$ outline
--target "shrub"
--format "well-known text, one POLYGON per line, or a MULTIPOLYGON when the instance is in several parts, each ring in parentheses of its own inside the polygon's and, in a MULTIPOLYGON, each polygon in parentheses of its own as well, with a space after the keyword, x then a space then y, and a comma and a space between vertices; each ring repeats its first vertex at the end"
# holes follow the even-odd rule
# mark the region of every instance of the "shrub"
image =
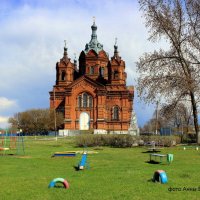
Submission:
POLYGON ((114 135, 116 134, 110 135, 94 135, 82 134, 84 135, 80 135, 76 136, 76 145, 80 147, 89 146, 87 147, 98 146, 103 146, 120 147, 131 147, 133 144, 135 140, 135 138, 130 135, 114 135))
POLYGON ((139 138, 145 142, 143 143, 146 143, 154 141, 156 144, 157 145, 162 145, 168 147, 173 146, 177 144, 181 143, 181 137, 179 136, 159 136, 155 135, 153 136, 142 136, 139 138))
POLYGON ((130 135, 112 135, 111 138, 110 142, 110 146, 115 147, 131 147, 133 145, 134 141, 132 136, 130 135))
POLYGON ((182 138, 182 142, 185 143, 195 143, 196 141, 196 134, 189 134, 185 133, 187 134, 183 134, 182 138))
POLYGON ((77 146, 82 147, 86 146, 91 147, 89 146, 94 146, 94 139, 93 135, 85 134, 81 134, 77 136, 76 137, 76 142, 77 146))

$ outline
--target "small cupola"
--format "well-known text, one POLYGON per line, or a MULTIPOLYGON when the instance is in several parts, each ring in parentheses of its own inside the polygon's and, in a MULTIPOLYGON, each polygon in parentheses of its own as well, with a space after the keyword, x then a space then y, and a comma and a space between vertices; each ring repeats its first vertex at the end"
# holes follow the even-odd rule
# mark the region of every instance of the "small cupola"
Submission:
POLYGON ((114 51, 114 56, 112 58, 117 60, 120 61, 121 60, 121 56, 120 58, 118 48, 117 42, 117 38, 115 38, 114 51))

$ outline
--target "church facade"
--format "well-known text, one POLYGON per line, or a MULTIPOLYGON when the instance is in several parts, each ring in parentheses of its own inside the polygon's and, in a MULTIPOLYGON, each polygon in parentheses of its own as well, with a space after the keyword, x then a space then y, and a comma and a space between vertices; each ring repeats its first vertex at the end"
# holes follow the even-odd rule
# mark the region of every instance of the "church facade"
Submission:
POLYGON ((62 112, 64 116, 63 130, 63 135, 69 135, 77 130, 89 130, 94 132, 95 134, 100 133, 106 134, 107 133, 127 133, 130 126, 131 116, 133 107, 134 87, 126 85, 126 81, 127 75, 125 71, 125 63, 119 55, 117 43, 114 46, 114 53, 110 60, 108 54, 103 50, 103 45, 98 42, 97 37, 97 27, 95 21, 91 27, 92 33, 90 42, 86 44, 85 49, 80 53, 79 60, 79 65, 76 60, 72 62, 67 53, 67 49, 65 44, 63 57, 56 65, 56 82, 51 92, 50 90, 50 108, 54 109, 58 112, 62 112))

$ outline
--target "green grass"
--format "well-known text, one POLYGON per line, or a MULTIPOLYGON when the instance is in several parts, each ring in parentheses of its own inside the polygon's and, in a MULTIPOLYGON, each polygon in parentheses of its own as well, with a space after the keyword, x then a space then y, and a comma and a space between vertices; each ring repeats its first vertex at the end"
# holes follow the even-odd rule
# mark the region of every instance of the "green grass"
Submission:
MULTIPOLYGON (((196 188, 200 187, 200 174, 199 170, 200 162, 200 152, 194 149, 186 150, 177 147, 173 148, 166 148, 161 151, 162 154, 169 153, 174 154, 174 162, 169 165, 163 162, 163 164, 150 164, 146 162, 150 159, 148 153, 142 153, 146 150, 140 147, 134 148, 115 148, 103 147, 103 150, 94 150, 100 152, 97 154, 92 154, 88 155, 90 169, 81 171, 75 171, 73 166, 77 164, 81 158, 80 154, 72 158, 50 158, 54 152, 72 150, 83 150, 80 148, 75 148, 73 138, 60 139, 56 141, 35 140, 31 137, 25 137, 26 157, 6 156, 0 156, 0 199, 3 200, 56 200, 62 199, 77 200, 111 200, 168 199, 198 199, 200 191, 174 191, 170 193, 169 188, 181 188, 181 190, 185 187, 196 188), (159 169, 165 170, 168 176, 168 183, 164 184, 154 183, 150 181, 154 172, 159 169), (58 177, 66 178, 70 185, 70 189, 56 188, 47 189, 51 180, 58 177)), ((88 148, 88 150, 93 150, 93 148, 88 148)))

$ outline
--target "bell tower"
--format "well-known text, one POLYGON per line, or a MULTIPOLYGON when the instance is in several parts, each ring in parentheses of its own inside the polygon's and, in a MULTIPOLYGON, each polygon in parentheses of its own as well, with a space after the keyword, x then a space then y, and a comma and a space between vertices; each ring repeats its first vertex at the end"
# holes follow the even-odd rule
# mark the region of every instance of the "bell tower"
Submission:
POLYGON ((66 45, 66 40, 65 42, 63 58, 56 64, 56 85, 59 86, 66 86, 73 82, 74 80, 74 75, 75 67, 73 63, 71 63, 70 58, 68 58, 67 50, 66 45))
POLYGON ((117 37, 115 40, 114 50, 114 54, 112 58, 111 56, 111 59, 109 67, 109 80, 111 84, 124 84, 122 85, 126 84, 126 81, 127 75, 125 71, 125 63, 121 58, 119 55, 117 43, 117 37))

